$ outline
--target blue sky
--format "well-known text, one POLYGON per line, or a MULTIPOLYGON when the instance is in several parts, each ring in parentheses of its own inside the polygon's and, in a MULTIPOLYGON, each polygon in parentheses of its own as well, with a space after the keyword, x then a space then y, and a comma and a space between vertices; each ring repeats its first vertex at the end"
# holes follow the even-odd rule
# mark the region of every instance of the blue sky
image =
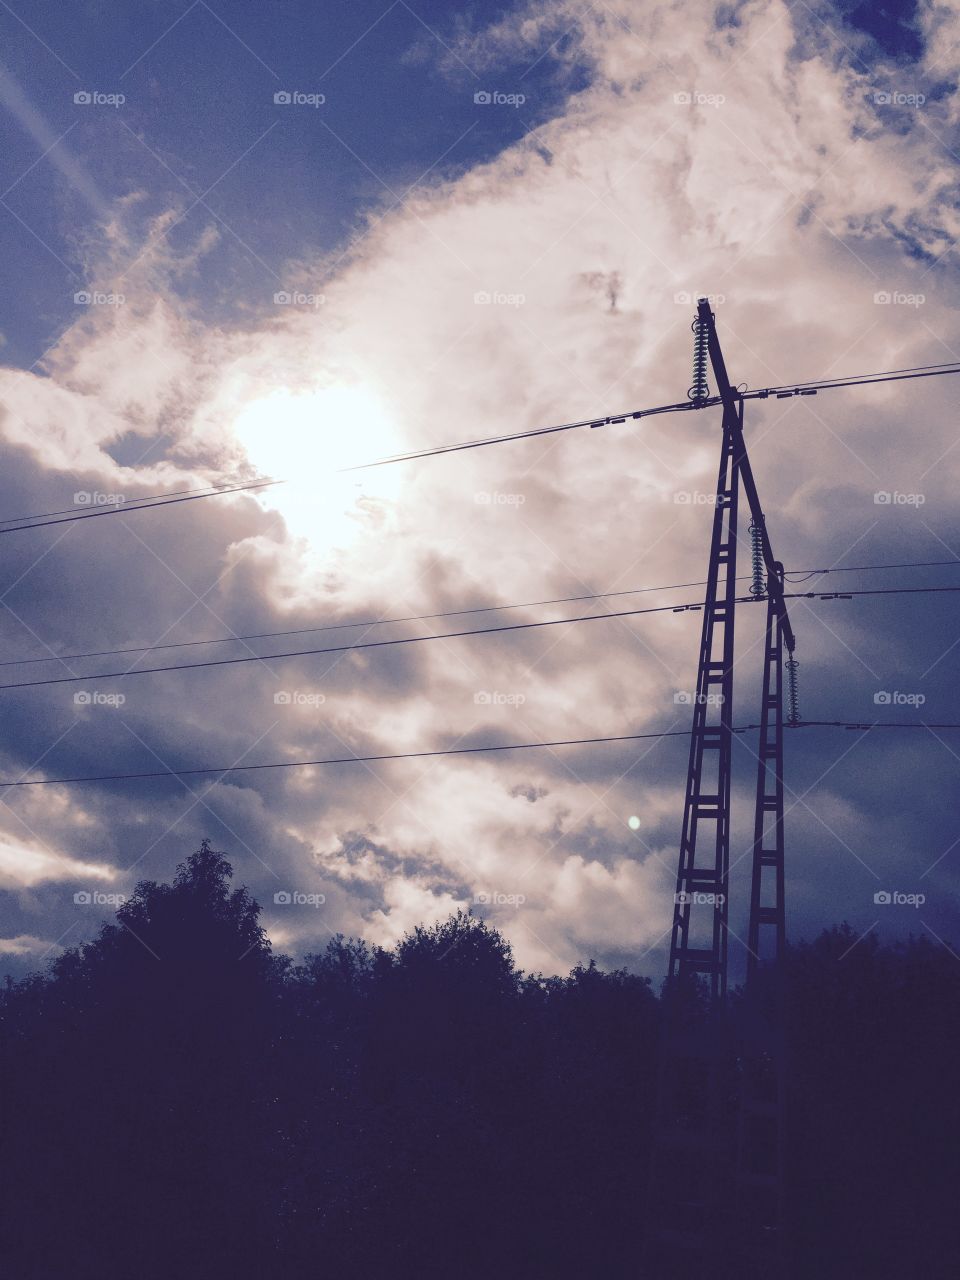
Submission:
MULTIPOLYGON (((205 0, 69 6, 41 0, 26 11, 11 5, 0 11, 3 69, 49 134, 43 143, 7 113, 4 134, 6 209, 0 227, 0 326, 8 341, 8 358, 29 366, 70 321, 73 294, 89 282, 84 255, 97 214, 137 192, 139 217, 173 204, 185 215, 169 238, 181 246, 212 218, 222 220, 223 242, 205 260, 193 297, 213 317, 247 315, 269 300, 288 260, 338 253, 366 215, 392 206, 423 176, 452 177, 492 158, 558 110, 590 74, 571 51, 573 23, 561 5, 551 39, 532 54, 500 55, 494 68, 457 43, 464 31, 481 29, 521 6, 451 5, 441 0, 420 0, 417 5, 370 0, 315 6, 293 3, 206 5, 205 0), (272 96, 283 88, 326 97, 322 109, 282 110, 272 96), (522 104, 486 110, 473 102, 474 92, 498 90, 526 98, 522 104), (124 96, 123 106, 86 110, 72 99, 81 90, 124 96), (60 159, 85 173, 86 194, 64 180, 60 159), (37 158, 56 138, 61 140, 44 161, 37 158)), ((867 5, 846 3, 817 10, 856 38, 866 33, 886 52, 909 64, 919 51, 914 4, 867 5)))
MULTIPOLYGON (((700 581, 709 525, 717 439, 707 415, 666 418, 338 478, 336 467, 401 450, 679 399, 689 387, 691 295, 713 294, 729 367, 750 386, 952 360, 960 348, 956 306, 957 5, 645 4, 533 0, 501 9, 433 3, 179 4, 0 7, 4 147, 0 223, 0 426, 6 442, 0 508, 11 515, 68 507, 77 492, 132 496, 270 473, 295 480, 281 490, 6 536, 0 636, 13 680, 75 674, 84 683, 5 692, 1 778, 166 768, 674 729, 687 722, 675 699, 694 681, 698 615, 685 614, 111 682, 102 661, 55 656, 700 581)), ((73 901, 76 892, 128 893, 138 877, 162 878, 208 835, 264 904, 271 937, 294 952, 339 929, 388 944, 410 927, 491 894, 515 900, 490 911, 526 966, 557 972, 586 957, 660 973, 680 823, 685 747, 657 746, 165 782, 19 790, 0 798, 0 957, 19 971, 92 934, 107 911, 73 901), (273 904, 287 889, 326 897, 322 912, 273 904)), ((777 553, 791 569, 959 558, 955 394, 947 379, 748 406, 748 440, 777 553), (877 492, 913 495, 911 502, 877 503, 877 492)), ((869 929, 878 888, 926 893, 926 908, 890 910, 880 927, 958 937, 955 775, 960 743, 929 731, 910 739, 809 732, 788 743, 789 918, 796 937, 843 918, 869 929)), ((929 721, 960 721, 952 596, 795 605, 806 717, 871 719, 879 692, 920 695, 929 721)), ((754 719, 759 611, 742 610, 737 718, 754 719)), ((829 588, 955 583, 950 568, 825 577, 829 588)), ((746 848, 752 823, 750 747, 740 744, 735 841, 746 848)), ((424 634, 437 621, 331 632, 335 640, 424 634)), ((235 640, 189 654, 250 655, 275 650, 235 640)), ((643 599, 674 604, 696 594, 672 591, 643 599)), ((528 607, 517 621, 563 615, 528 607)))
MULTIPOLYGON (((10 8, 1 13, 4 69, 59 146, 38 164, 38 139, 8 114, 5 123, 5 178, 13 185, 2 225, 4 329, 16 361, 30 364, 70 319, 73 293, 87 283, 83 249, 89 242, 93 191, 101 214, 115 202, 139 193, 138 217, 172 204, 185 213, 170 240, 183 246, 213 217, 225 234, 205 263, 193 294, 210 316, 248 314, 269 303, 287 260, 335 253, 346 244, 364 215, 391 207, 418 180, 453 176, 493 157, 549 115, 562 101, 554 57, 520 58, 487 75, 448 49, 459 28, 477 18, 477 6, 454 7, 432 0, 414 6, 371 0, 332 5, 240 4, 223 11, 200 0, 196 4, 171 3, 62 6, 44 2, 16 17, 10 8), (285 90, 324 96, 322 109, 306 105, 289 111, 273 103, 274 93, 285 90), (473 101, 475 92, 499 90, 525 96, 523 104, 486 109, 473 101), (122 106, 74 104, 74 93, 85 90, 124 96, 122 106), (89 189, 86 194, 64 183, 58 158, 81 167, 89 189)), ((484 22, 496 14, 484 6, 484 22)))

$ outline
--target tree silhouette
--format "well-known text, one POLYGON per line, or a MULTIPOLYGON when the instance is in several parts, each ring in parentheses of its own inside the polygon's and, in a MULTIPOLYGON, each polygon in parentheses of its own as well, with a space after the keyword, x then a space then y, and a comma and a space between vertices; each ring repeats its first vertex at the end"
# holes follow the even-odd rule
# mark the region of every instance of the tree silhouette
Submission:
MULTIPOLYGON (((97 937, 2 992, 2 1183, 0 1241, 5 1273, 23 1280, 65 1275, 71 1280, 355 1276, 368 1277, 638 1277, 662 1004, 646 979, 587 963, 561 978, 521 974, 506 940, 486 922, 462 911, 435 925, 415 928, 390 951, 339 935, 298 964, 274 955, 247 890, 232 887, 230 863, 205 841, 165 885, 144 880, 97 937)), ((960 964, 951 950, 921 938, 888 947, 843 926, 790 950, 786 971, 788 1026, 788 1236, 792 1277, 953 1277, 960 1244, 954 1202, 960 1179, 960 1109, 955 1082, 960 1016, 960 964)))
POLYGON ((284 974, 257 922, 258 909, 244 888, 229 892, 230 865, 206 843, 179 868, 173 886, 142 882, 95 941, 67 952, 53 964, 48 982, 17 992, 12 1002, 19 1038, 12 1064, 11 1112, 30 1119, 14 1125, 5 1160, 18 1171, 7 1226, 15 1238, 21 1275, 121 1276, 215 1275, 270 1251, 260 1200, 269 1193, 270 1137, 270 1057, 276 1003, 271 993, 284 974), (56 1231, 25 1233, 38 1204, 56 1203, 56 1231))

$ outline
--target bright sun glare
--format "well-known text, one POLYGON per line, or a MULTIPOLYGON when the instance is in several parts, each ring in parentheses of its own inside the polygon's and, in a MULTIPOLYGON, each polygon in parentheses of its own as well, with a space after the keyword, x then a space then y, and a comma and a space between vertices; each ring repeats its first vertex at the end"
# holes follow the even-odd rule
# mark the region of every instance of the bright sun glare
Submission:
POLYGON ((264 505, 280 513, 293 534, 307 538, 318 553, 350 544, 360 533, 362 525, 361 499, 395 499, 401 480, 398 468, 386 467, 367 471, 338 473, 340 469, 400 451, 402 444, 397 429, 377 395, 363 387, 332 387, 300 394, 281 388, 249 404, 239 414, 234 425, 235 434, 252 464, 262 475, 285 480, 285 484, 261 492, 264 505))

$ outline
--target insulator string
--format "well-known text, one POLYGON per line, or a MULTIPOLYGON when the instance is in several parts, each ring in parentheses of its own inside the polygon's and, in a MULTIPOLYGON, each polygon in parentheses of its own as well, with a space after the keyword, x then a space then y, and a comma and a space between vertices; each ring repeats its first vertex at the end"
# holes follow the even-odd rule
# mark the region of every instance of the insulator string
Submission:
POLYGON ((708 326, 700 320, 699 315, 692 323, 691 328, 694 335, 693 374, 693 381, 691 386, 688 390, 688 398, 695 403, 709 398, 709 389, 707 379, 708 355, 708 326))

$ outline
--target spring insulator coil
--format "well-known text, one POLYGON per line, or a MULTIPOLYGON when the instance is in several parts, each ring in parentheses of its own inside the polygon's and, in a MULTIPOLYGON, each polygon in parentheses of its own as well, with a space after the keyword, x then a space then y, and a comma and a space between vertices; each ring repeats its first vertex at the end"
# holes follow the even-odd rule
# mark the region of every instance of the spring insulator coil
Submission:
POLYGON ((750 587, 750 594, 759 599, 766 594, 765 572, 766 568, 763 551, 763 540, 762 536, 763 524, 763 518, 761 516, 759 521, 752 522, 749 527, 751 538, 752 583, 750 587))
POLYGON ((787 718, 790 725, 797 725, 800 721, 798 678, 799 661, 792 657, 785 662, 788 683, 787 694, 787 718))
POLYGON ((697 317, 692 323, 691 328, 694 335, 693 374, 693 381, 691 386, 688 390, 688 398, 694 402, 707 399, 709 395, 709 389, 707 379, 707 372, 709 355, 708 346, 708 326, 697 317))

